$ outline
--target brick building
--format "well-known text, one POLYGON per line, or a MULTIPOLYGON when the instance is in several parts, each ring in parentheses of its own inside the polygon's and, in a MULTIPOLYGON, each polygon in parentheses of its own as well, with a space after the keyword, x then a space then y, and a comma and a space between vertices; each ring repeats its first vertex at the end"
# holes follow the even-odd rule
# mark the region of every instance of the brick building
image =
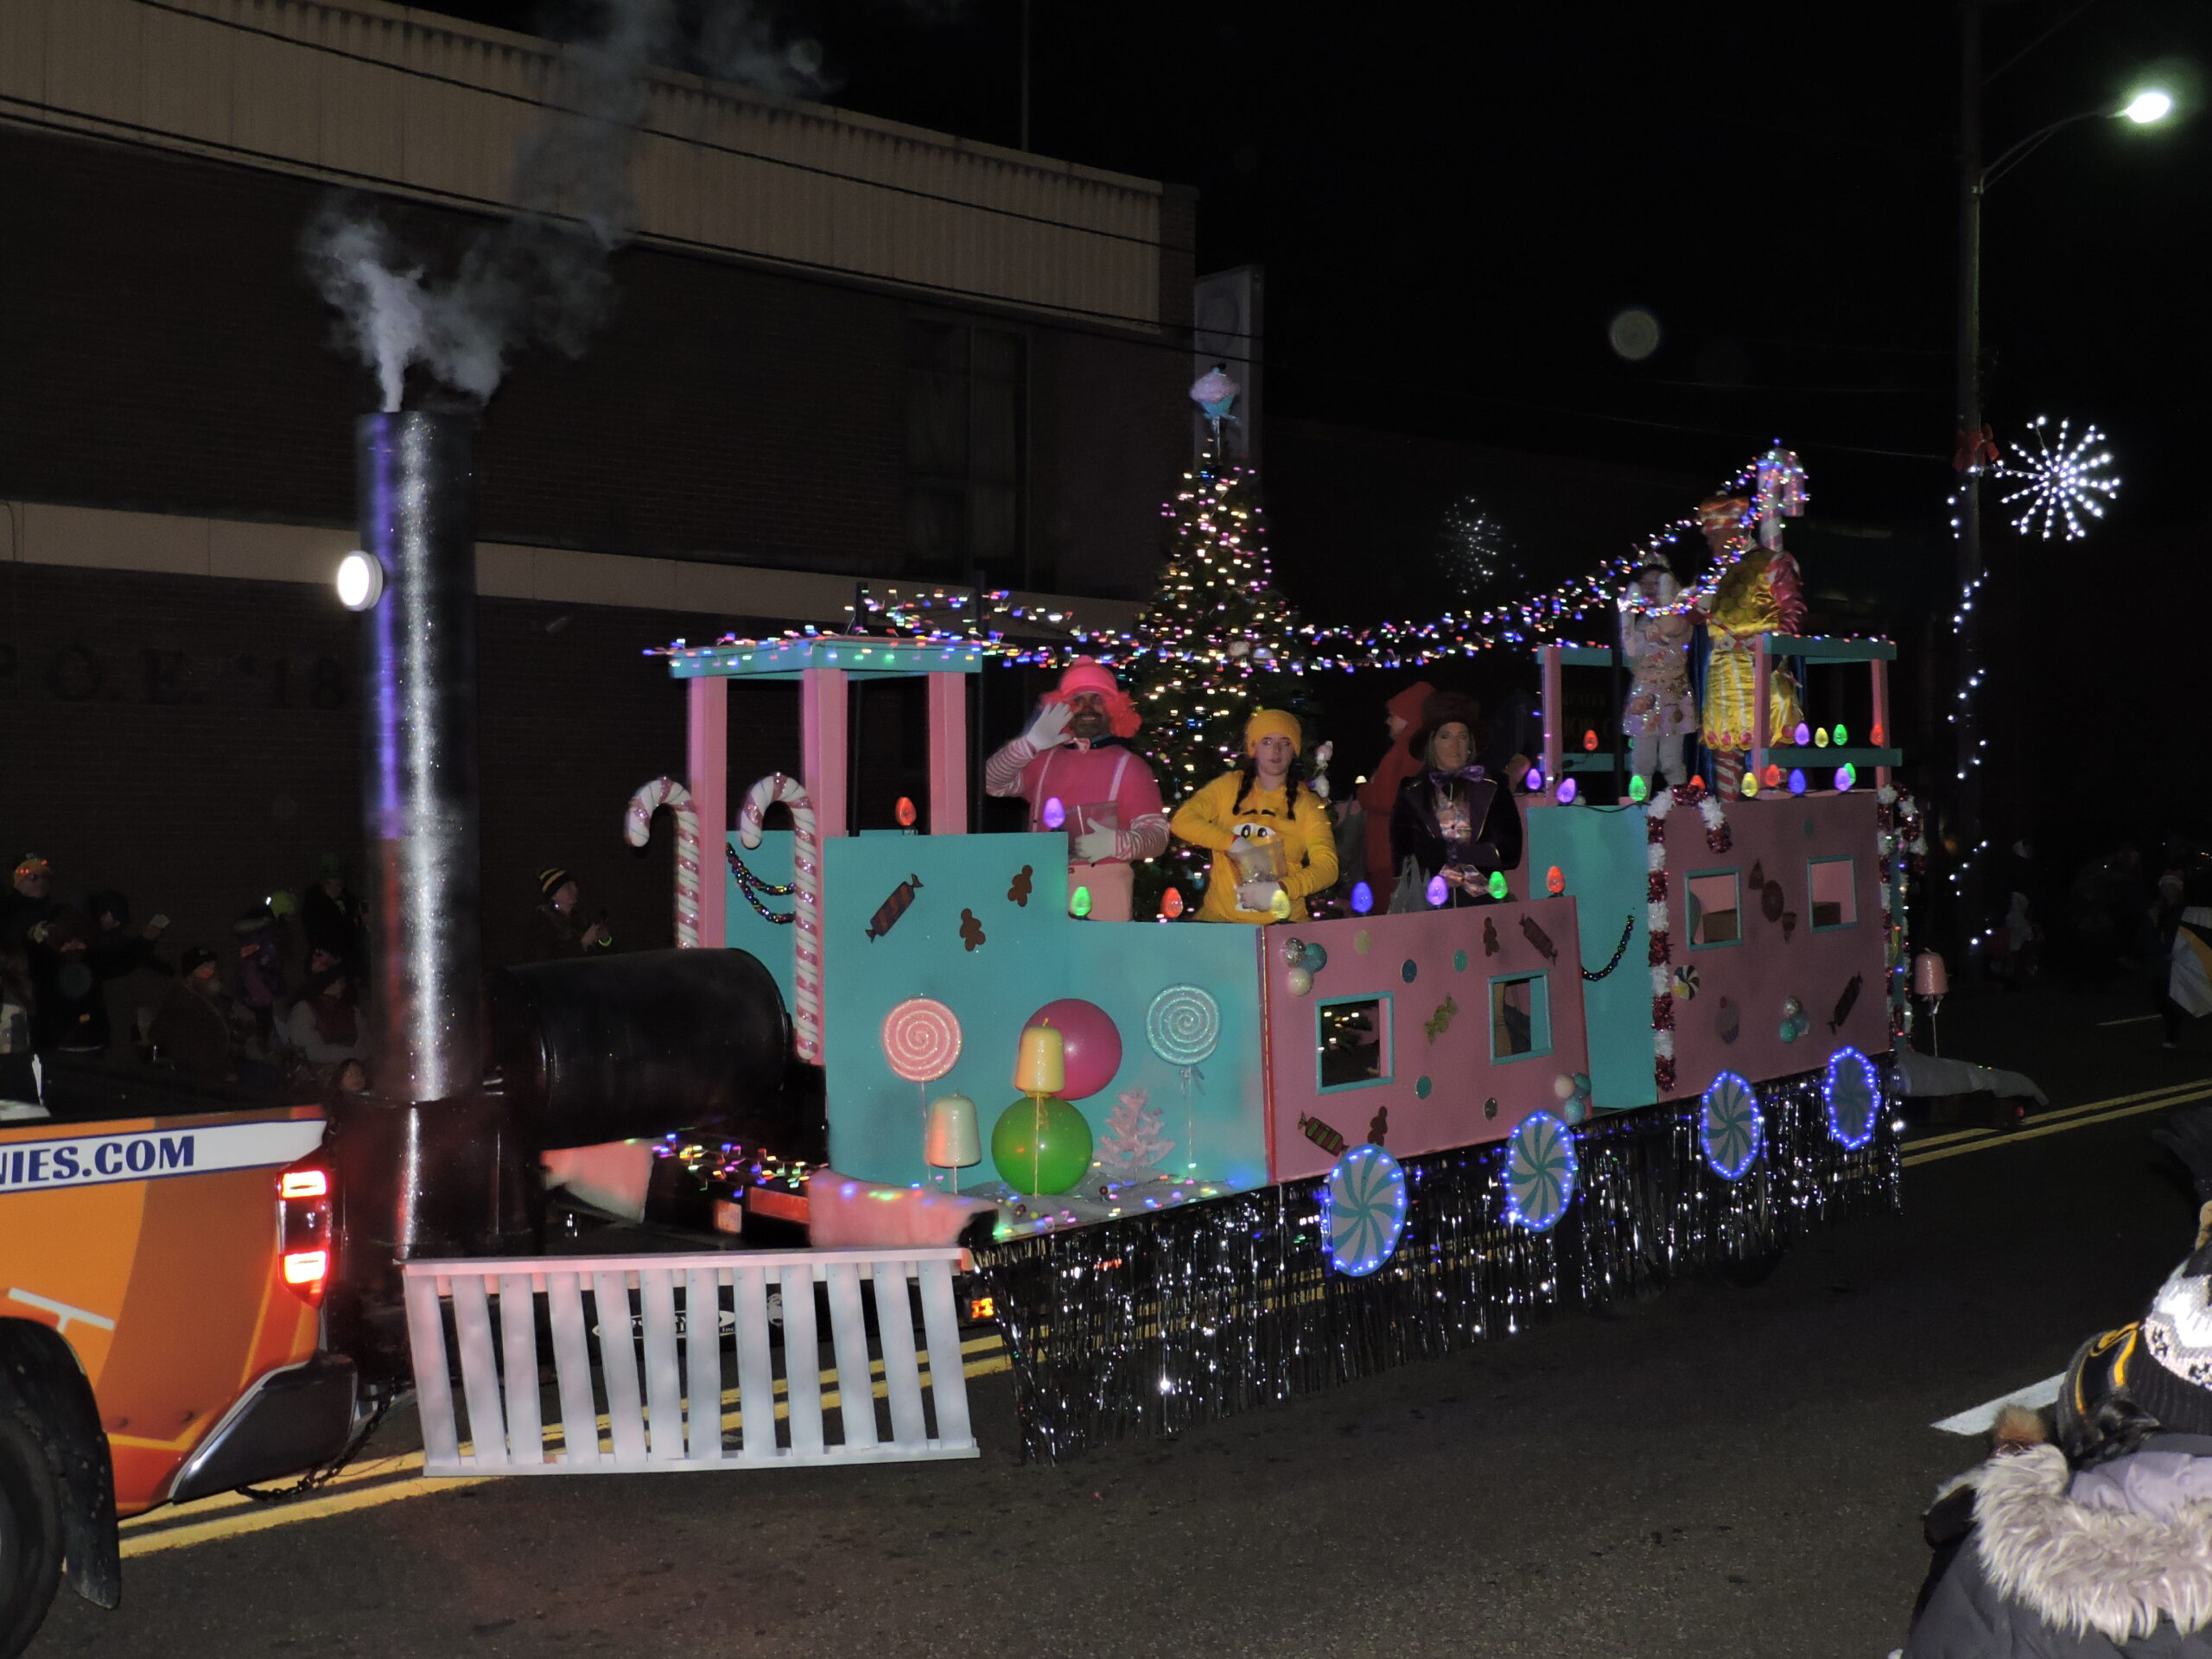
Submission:
MULTIPOLYGON (((619 303, 582 359, 523 358, 483 413, 477 454, 486 960, 525 950, 537 868, 567 863, 613 908, 624 944, 666 941, 668 848, 633 855, 618 840, 620 805, 639 783, 682 768, 682 698, 639 650, 672 637, 840 621, 857 580, 980 585, 1047 594, 1081 619, 1114 620, 1147 590, 1160 549, 1157 510, 1185 461, 1193 199, 1178 189, 672 75, 655 77, 632 166, 639 230, 612 263, 619 303)), ((328 585, 353 521, 352 420, 377 402, 373 377, 333 342, 333 319, 302 267, 302 229, 336 188, 365 193, 435 270, 502 207, 513 155, 559 98, 559 48, 370 0, 0 0, 0 490, 7 561, 0 588, 0 849, 47 852, 66 894, 110 884, 178 918, 172 942, 214 941, 235 910, 358 846, 354 627, 328 585)), ((734 777, 796 764, 794 713, 764 687, 731 720, 734 777)), ((894 756, 918 717, 890 687, 862 705, 870 751, 894 756)), ((863 822, 884 818, 906 782, 894 763, 861 797, 863 822)), ((994 734, 1015 718, 1011 685, 978 721, 994 734)))

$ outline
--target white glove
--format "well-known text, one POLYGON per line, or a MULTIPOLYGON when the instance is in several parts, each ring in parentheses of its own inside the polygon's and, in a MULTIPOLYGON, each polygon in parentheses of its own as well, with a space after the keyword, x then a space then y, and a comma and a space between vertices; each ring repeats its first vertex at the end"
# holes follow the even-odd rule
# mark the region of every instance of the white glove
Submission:
POLYGON ((1066 728, 1070 716, 1069 705, 1064 702, 1048 701, 1041 704, 1023 735, 1024 741, 1039 753, 1058 747, 1066 741, 1066 728))
POLYGON ((1095 829, 1084 832, 1075 838, 1073 843, 1075 858, 1080 861, 1095 864, 1116 855, 1118 839, 1117 831, 1107 829, 1095 829))
POLYGON ((1279 883, 1269 879, 1243 883, 1236 887, 1238 908, 1249 912, 1271 913, 1274 907, 1276 899, 1282 891, 1279 883))

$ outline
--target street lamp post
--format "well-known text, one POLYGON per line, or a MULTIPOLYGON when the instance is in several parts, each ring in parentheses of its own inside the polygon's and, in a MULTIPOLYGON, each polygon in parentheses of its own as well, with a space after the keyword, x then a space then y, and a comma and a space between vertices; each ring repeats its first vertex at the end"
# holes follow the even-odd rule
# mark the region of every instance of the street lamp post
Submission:
POLYGON ((1979 946, 1986 911, 1981 854, 1985 842, 1980 759, 1983 745, 1975 718, 1976 700, 1968 695, 1976 674, 1975 639, 1986 607, 1974 601, 1984 569, 1981 529, 1982 409, 1980 314, 1982 201, 1989 188, 2059 130, 2093 118, 2123 118, 2141 126, 2165 120, 2174 109, 2171 96, 2156 88, 2139 91, 2119 111, 2104 105, 2069 115, 2026 136, 1985 165, 1981 134, 1981 92, 1991 78, 1983 70, 1982 0, 1961 0, 1961 60, 1956 408, 1963 471, 1956 496, 1960 613, 1958 686, 1952 706, 1955 735, 1952 834, 1956 844, 1958 918, 1967 961, 1979 946))

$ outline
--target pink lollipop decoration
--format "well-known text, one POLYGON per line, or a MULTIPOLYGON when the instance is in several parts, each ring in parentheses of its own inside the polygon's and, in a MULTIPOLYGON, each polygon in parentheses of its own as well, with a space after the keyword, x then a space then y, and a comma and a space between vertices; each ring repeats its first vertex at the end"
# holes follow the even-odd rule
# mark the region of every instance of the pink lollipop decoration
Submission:
POLYGON ((896 1075, 906 1080, 926 1084, 946 1075, 957 1062, 962 1048, 962 1027, 950 1008, 931 998, 909 998, 892 1008, 884 1020, 880 1040, 888 1063, 896 1075))

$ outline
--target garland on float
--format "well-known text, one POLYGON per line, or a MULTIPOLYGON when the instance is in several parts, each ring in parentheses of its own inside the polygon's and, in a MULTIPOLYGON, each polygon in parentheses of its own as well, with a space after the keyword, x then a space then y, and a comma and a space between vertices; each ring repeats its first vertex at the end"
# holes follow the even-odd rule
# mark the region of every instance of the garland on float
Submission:
POLYGON ((1890 1021, 1893 1037, 1910 1041, 1914 1024, 1909 980, 1911 958, 1909 905, 1911 878, 1924 870, 1927 846, 1920 809, 1911 794, 1888 785, 1877 789, 1878 849, 1885 950, 1889 952, 1890 1021), (1896 918, 1903 918, 1903 927, 1896 926, 1896 918))
MULTIPOLYGON (((1680 517, 1633 543, 1630 551, 1539 594, 1475 613, 1448 612, 1431 622, 1397 621, 1357 629, 1300 626, 1289 631, 1297 657, 1268 664, 1278 671, 1396 670, 1473 657, 1500 647, 1525 647, 1557 639, 1567 623, 1620 607, 1650 614, 1685 614, 1706 606, 1726 575, 1757 544, 1778 545, 1779 518, 1801 514, 1807 499, 1804 471, 1795 454, 1778 446, 1745 465, 1718 488, 1722 498, 1751 493, 1757 538, 1743 529, 1730 534, 1701 577, 1664 604, 1643 605, 1635 595, 1636 575, 1647 557, 1675 543, 1702 538, 1695 515, 1680 517)), ((926 643, 962 644, 1017 663, 1056 666, 1076 656, 1093 656, 1110 667, 1124 668, 1141 659, 1222 666, 1236 642, 1138 644, 1133 632, 1081 629, 1071 612, 1017 602, 1007 589, 965 593, 937 587, 908 594, 895 586, 879 591, 863 585, 847 608, 852 633, 877 628, 926 643), (1063 641, 1014 641, 1006 632, 1014 624, 1065 633, 1063 641)), ((810 626, 785 631, 782 639, 836 638, 840 632, 810 626)), ((729 633, 715 642, 724 646, 766 644, 729 633)), ((1224 476, 1236 478, 1248 469, 1232 467, 1224 476)), ((1202 464, 1197 478, 1216 476, 1202 464)), ((674 645, 648 655, 674 653, 674 645)))
POLYGON ((1707 846, 1715 855, 1728 852, 1733 839, 1719 802, 1704 791, 1700 783, 1691 783, 1663 789, 1647 806, 1649 962, 1652 977, 1651 1022, 1654 1033, 1654 1075, 1660 1099, 1668 1099, 1675 1085, 1674 995, 1672 976, 1666 832, 1668 819, 1676 804, 1695 803, 1704 823, 1707 846))

